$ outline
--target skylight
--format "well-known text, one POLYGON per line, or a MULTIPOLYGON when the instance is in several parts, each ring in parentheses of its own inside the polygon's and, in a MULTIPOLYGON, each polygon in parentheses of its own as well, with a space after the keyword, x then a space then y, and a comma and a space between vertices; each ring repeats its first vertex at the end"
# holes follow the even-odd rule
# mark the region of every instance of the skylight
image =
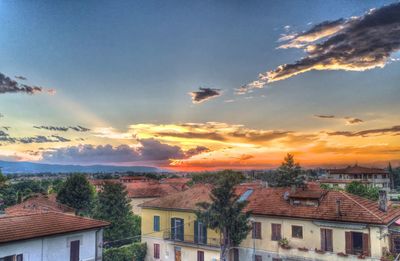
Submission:
POLYGON ((240 202, 247 200, 249 196, 253 193, 253 189, 249 189, 243 193, 238 200, 240 202))

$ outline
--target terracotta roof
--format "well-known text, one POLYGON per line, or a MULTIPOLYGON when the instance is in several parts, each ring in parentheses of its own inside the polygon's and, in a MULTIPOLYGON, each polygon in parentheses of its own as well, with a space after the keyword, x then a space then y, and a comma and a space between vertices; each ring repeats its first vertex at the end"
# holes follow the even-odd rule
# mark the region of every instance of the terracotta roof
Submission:
MULTIPOLYGON (((289 197, 291 188, 268 188, 252 186, 253 191, 248 198, 249 203, 246 208, 246 211, 250 211, 254 214, 259 215, 308 219, 362 223, 381 224, 386 224, 395 219, 400 217, 400 208, 389 207, 387 212, 383 212, 378 209, 378 203, 341 191, 327 191, 317 188, 313 188, 309 191, 295 192, 294 196, 302 197, 306 199, 310 197, 318 197, 320 203, 314 206, 298 205, 291 205, 289 201, 284 199, 285 192, 289 192, 289 197), (341 216, 336 216, 336 202, 339 199, 341 203, 341 216)), ((209 194, 212 188, 211 185, 199 184, 187 190, 157 199, 146 202, 141 205, 144 208, 179 209, 187 211, 193 211, 197 209, 197 203, 202 202, 210 202, 209 194)), ((237 186, 236 193, 240 195, 250 188, 247 186, 237 186)))
POLYGON ((66 214, 53 212, 48 212, 46 213, 39 213, 16 216, 8 216, 0 217, 0 244, 14 241, 23 240, 47 236, 61 234, 104 227, 110 224, 107 222, 66 214))
POLYGON ((129 183, 125 184, 127 192, 128 192, 128 197, 133 198, 141 198, 158 197, 165 196, 182 190, 174 186, 169 184, 161 184, 157 182, 151 181, 152 182, 145 181, 143 182, 139 182, 129 183))
POLYGON ((174 209, 187 210, 192 211, 197 209, 197 203, 204 202, 210 202, 210 194, 212 186, 208 184, 197 184, 185 191, 179 192, 163 197, 146 202, 142 204, 141 203, 141 207, 148 208, 153 208, 174 209))
POLYGON ((144 176, 123 176, 118 179, 123 180, 145 180, 150 179, 144 176))
POLYGON ((388 173, 386 170, 377 168, 371 168, 363 167, 356 165, 354 166, 349 166, 345 168, 339 169, 332 169, 328 170, 330 174, 351 174, 349 175, 356 174, 386 174, 388 173))
POLYGON ((327 191, 320 189, 311 189, 313 190, 308 189, 304 190, 300 189, 297 189, 297 191, 293 193, 290 193, 289 196, 290 198, 301 199, 320 199, 325 195, 327 191))
POLYGON ((400 209, 389 207, 387 212, 383 212, 378 209, 378 203, 373 201, 340 191, 326 191, 326 194, 321 198, 318 206, 290 205, 290 203, 284 199, 283 194, 291 189, 288 188, 263 188, 255 191, 249 198, 249 203, 247 207, 253 214, 287 217, 292 217, 322 220, 351 222, 362 223, 386 224, 396 218, 400 217, 400 209), (336 216, 336 202, 339 199, 341 203, 341 216, 336 216))
POLYGON ((102 186, 106 183, 119 183, 121 182, 117 179, 89 179, 89 183, 95 186, 102 186))
POLYGON ((56 202, 55 197, 52 195, 47 196, 39 194, 30 198, 19 204, 9 207, 5 209, 5 215, 17 215, 33 213, 49 212, 50 211, 54 212, 69 213, 74 213, 75 211, 74 209, 66 205, 56 202))
POLYGON ((359 180, 343 179, 322 179, 317 182, 321 183, 338 184, 348 184, 355 181, 358 182, 365 184, 367 184, 371 183, 370 181, 366 180, 359 180))

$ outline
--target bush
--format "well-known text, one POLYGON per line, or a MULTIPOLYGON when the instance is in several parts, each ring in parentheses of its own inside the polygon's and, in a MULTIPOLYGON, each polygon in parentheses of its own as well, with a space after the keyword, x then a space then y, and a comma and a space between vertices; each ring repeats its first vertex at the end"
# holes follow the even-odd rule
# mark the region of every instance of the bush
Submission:
POLYGON ((133 243, 135 244, 126 245, 121 247, 105 249, 103 259, 105 261, 133 261, 131 260, 138 261, 144 261, 147 251, 147 247, 146 243, 133 243))

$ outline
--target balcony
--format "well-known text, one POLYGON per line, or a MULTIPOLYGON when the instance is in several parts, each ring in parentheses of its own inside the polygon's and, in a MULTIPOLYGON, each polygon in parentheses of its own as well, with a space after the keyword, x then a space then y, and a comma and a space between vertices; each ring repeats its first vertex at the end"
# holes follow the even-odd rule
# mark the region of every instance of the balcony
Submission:
POLYGON ((164 240, 173 241, 174 243, 187 245, 199 247, 204 247, 219 248, 220 246, 220 238, 201 237, 197 238, 196 238, 192 235, 183 235, 185 236, 179 235, 172 235, 171 232, 164 232, 163 236, 164 240))

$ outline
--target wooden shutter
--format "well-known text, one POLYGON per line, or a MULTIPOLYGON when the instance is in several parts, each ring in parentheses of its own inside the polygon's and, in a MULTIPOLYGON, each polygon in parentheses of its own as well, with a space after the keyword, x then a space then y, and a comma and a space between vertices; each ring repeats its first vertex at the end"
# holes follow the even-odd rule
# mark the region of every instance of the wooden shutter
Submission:
POLYGON ((203 224, 202 227, 203 232, 202 235, 203 236, 202 241, 203 244, 207 244, 207 226, 203 224))
POLYGON ((320 230, 321 242, 321 250, 326 251, 327 247, 326 240, 326 229, 321 228, 320 230))
POLYGON ((199 223, 196 219, 196 221, 194 221, 194 242, 197 243, 199 242, 199 235, 198 231, 199 233, 198 229, 199 227, 199 223))
POLYGON ((363 236, 363 254, 366 256, 370 256, 370 251, 369 238, 369 234, 364 233, 363 236))
POLYGON ((171 239, 175 239, 175 218, 171 218, 171 239))
POLYGON ((79 261, 79 252, 80 242, 79 240, 75 240, 70 242, 70 261, 79 261))
POLYGON ((352 232, 345 232, 345 240, 346 254, 353 254, 352 243, 352 232))
POLYGON ((325 252, 326 251, 334 252, 333 251, 333 236, 332 229, 325 229, 326 246, 325 252))
POLYGON ((153 231, 160 231, 160 217, 158 216, 154 216, 153 223, 153 231))
POLYGON ((279 240, 283 239, 281 237, 281 224, 277 224, 277 230, 276 228, 277 232, 277 239, 279 240))
POLYGON ((204 252, 202 251, 198 251, 197 254, 197 261, 204 261, 204 252))
POLYGON ((160 259, 160 245, 158 244, 154 244, 154 258, 158 259, 159 257, 160 259))

